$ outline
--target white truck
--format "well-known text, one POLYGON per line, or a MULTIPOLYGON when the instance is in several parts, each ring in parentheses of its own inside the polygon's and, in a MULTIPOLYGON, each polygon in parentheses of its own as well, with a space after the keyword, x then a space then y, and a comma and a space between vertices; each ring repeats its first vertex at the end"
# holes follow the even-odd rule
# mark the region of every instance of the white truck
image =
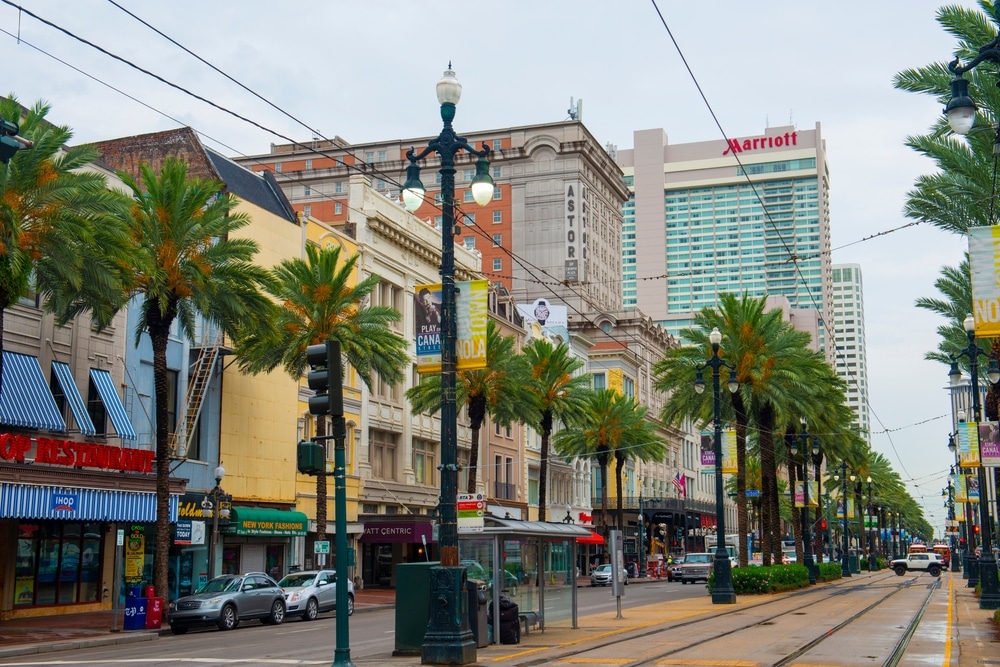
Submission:
MULTIPOLYGON (((738 535, 730 534, 725 536, 724 547, 728 554, 733 568, 739 565, 739 558, 740 552, 738 535)), ((717 548, 717 535, 709 535, 705 537, 706 543, 706 551, 714 554, 717 548)))
POLYGON ((944 563, 939 554, 932 552, 911 552, 904 558, 892 560, 890 566, 898 576, 903 576, 909 571, 925 571, 935 577, 939 577, 944 567, 944 563))

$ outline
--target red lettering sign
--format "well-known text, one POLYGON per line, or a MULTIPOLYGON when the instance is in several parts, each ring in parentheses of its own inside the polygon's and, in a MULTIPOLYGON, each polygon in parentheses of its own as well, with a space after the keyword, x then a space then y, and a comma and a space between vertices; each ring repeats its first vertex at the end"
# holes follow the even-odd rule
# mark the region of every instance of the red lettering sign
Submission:
POLYGON ((753 150, 758 150, 768 148, 780 148, 784 147, 797 146, 797 131, 783 133, 784 135, 758 137, 745 139, 730 139, 727 148, 722 154, 726 155, 731 152, 735 154, 753 150))
MULTIPOLYGON (((35 454, 34 459, 35 463, 70 467, 93 468, 124 472, 133 472, 147 474, 152 472, 155 453, 151 450, 123 448, 94 443, 59 440, 39 436, 34 441, 35 454)), ((0 460, 24 462, 32 447, 32 439, 27 435, 0 433, 0 460)))

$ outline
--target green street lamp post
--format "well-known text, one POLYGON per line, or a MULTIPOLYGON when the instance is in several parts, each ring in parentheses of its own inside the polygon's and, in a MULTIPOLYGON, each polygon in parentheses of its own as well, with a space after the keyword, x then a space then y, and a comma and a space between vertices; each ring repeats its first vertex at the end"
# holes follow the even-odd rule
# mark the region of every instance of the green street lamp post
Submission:
POLYGON ((873 516, 874 501, 873 490, 873 481, 870 475, 866 479, 867 486, 868 502, 865 509, 866 533, 865 532, 868 551, 868 570, 871 572, 876 571, 876 561, 875 536, 873 516))
POLYGON ((950 471, 947 488, 942 491, 942 495, 947 495, 948 519, 950 524, 948 527, 949 543, 951 552, 950 559, 950 571, 954 573, 959 571, 957 552, 955 541, 954 524, 956 519, 955 508, 955 497, 953 480, 954 472, 954 466, 950 466, 950 471))
POLYGON ((851 577, 849 554, 849 539, 848 502, 848 477, 852 483, 856 479, 853 471, 848 475, 848 467, 846 461, 842 461, 840 467, 842 473, 834 478, 839 477, 842 482, 842 542, 841 559, 842 577, 851 577))
MULTIPOLYGON (((972 524, 972 512, 971 503, 963 502, 964 520, 961 527, 961 542, 964 546, 962 553, 962 565, 963 579, 970 579, 973 569, 971 563, 974 558, 974 548, 973 537, 969 528, 972 524)), ((949 435, 948 449, 956 456, 956 462, 958 462, 957 447, 957 432, 949 435)), ((966 420, 965 411, 961 410, 957 414, 958 422, 963 425, 966 420)), ((959 466, 956 471, 962 475, 965 471, 959 466)), ((975 580, 978 581, 978 575, 975 580)))
MULTIPOLYGON (((978 580, 981 587, 980 609, 1000 609, 1000 585, 998 581, 997 562, 994 556, 986 472, 985 466, 978 465, 978 479, 980 491, 980 500, 979 504, 982 553, 978 560, 978 580)), ((958 367, 958 359, 964 355, 969 361, 971 382, 973 413, 973 420, 977 428, 981 417, 981 412, 978 368, 980 355, 987 353, 976 344, 974 316, 968 314, 963 323, 968 339, 968 346, 953 357, 949 375, 952 384, 957 384, 961 379, 961 373, 958 367)), ((990 359, 988 369, 988 379, 992 385, 1000 380, 1000 370, 995 359, 990 359)), ((969 587, 973 587, 973 573, 970 571, 969 587)))
POLYGON ((201 503, 203 516, 212 518, 212 535, 209 543, 208 564, 209 579, 215 578, 218 574, 216 563, 219 532, 219 519, 229 519, 231 499, 221 488, 221 481, 225 474, 225 470, 221 463, 214 469, 215 486, 204 498, 201 503))
POLYGON ((410 163, 402 192, 404 204, 412 213, 422 204, 425 189, 419 178, 419 161, 434 152, 440 157, 442 227, 442 250, 440 272, 442 287, 441 364, 441 482, 439 538, 440 565, 431 570, 431 597, 433 607, 422 647, 421 660, 424 664, 468 664, 476 661, 476 645, 463 606, 465 568, 460 566, 457 527, 457 429, 456 374, 457 333, 454 241, 454 221, 455 155, 463 150, 478 158, 471 189, 474 200, 480 205, 486 205, 493 198, 494 184, 489 174, 489 146, 484 142, 482 150, 477 150, 463 137, 457 135, 452 126, 462 87, 450 65, 436 87, 443 127, 441 133, 418 155, 412 147, 406 154, 410 163))
POLYGON ((718 355, 723 335, 715 327, 708 336, 712 349, 712 357, 706 360, 704 364, 697 367, 695 389, 699 394, 704 391, 705 385, 702 372, 707 368, 712 369, 714 436, 715 477, 716 513, 716 550, 714 560, 714 587, 712 593, 713 604, 735 604, 736 596, 732 581, 731 562, 725 546, 725 538, 726 534, 724 508, 724 491, 722 467, 722 436, 720 382, 720 369, 724 367, 730 370, 727 388, 733 394, 739 387, 734 366, 725 361, 718 355))
MULTIPOLYGON (((805 525, 803 535, 804 545, 804 564, 807 569, 810 584, 815 584, 818 576, 818 567, 814 561, 812 543, 813 543, 812 518, 810 514, 810 500, 809 496, 810 476, 810 469, 809 462, 811 458, 819 454, 818 440, 806 432, 807 422, 805 418, 801 418, 801 431, 798 437, 802 444, 803 452, 803 476, 805 525), (810 450, 810 440, 812 445, 810 450)), ((795 439, 792 439, 791 450, 793 457, 797 455, 797 448, 795 444, 795 439)))

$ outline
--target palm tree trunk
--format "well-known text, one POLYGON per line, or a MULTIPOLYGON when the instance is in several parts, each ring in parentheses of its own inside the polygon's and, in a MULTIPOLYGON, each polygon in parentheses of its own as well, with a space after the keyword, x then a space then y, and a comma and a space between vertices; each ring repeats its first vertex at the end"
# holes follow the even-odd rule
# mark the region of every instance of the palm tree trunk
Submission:
MULTIPOLYGON (((748 544, 747 536, 749 532, 748 519, 748 500, 746 496, 747 483, 746 476, 746 416, 737 409, 736 416, 737 470, 737 533, 740 546, 739 551, 739 567, 747 567, 751 556, 743 546, 748 544)), ((734 394, 734 408, 736 402, 734 394)))
POLYGON ((157 322, 148 324, 153 353, 155 412, 156 472, 156 527, 155 531, 156 547, 154 555, 154 587, 158 597, 169 598, 168 581, 169 555, 171 542, 169 507, 170 494, 169 483, 170 468, 169 449, 168 398, 167 348, 170 322, 160 318, 156 308, 152 308, 149 319, 157 318, 157 322))
POLYGON ((617 529, 624 535, 623 500, 623 491, 622 474, 625 462, 624 457, 620 457, 616 453, 615 457, 616 463, 616 477, 617 511, 617 529))
POLYGON ((539 494, 538 521, 546 522, 548 461, 550 448, 549 443, 552 428, 553 416, 551 410, 546 410, 543 415, 541 425, 542 427, 540 473, 539 484, 539 494))
POLYGON ((762 486, 761 492, 762 496, 763 550, 764 565, 770 565, 776 557, 780 560, 780 515, 778 499, 777 468, 773 434, 774 418, 773 408, 769 405, 764 405, 760 412, 759 419, 759 430, 762 486))
MULTIPOLYGON (((788 473, 788 484, 791 492, 793 525, 796 533, 796 558, 798 563, 803 562, 801 554, 802 550, 801 543, 801 539, 804 534, 802 530, 802 509, 795 507, 796 494, 796 490, 795 486, 797 479, 796 465, 789 454, 786 462, 788 473)), ((781 558, 784 560, 784 551, 782 550, 781 558)))
MULTIPOLYGON (((326 531, 328 518, 327 503, 327 480, 324 469, 323 473, 316 475, 316 541, 326 541, 326 531)), ((327 421, 325 416, 318 416, 316 420, 316 434, 319 439, 327 435, 326 430, 327 421)), ((326 449, 326 440, 318 440, 323 446, 325 453, 326 449)), ((324 462, 327 456, 324 453, 324 462)))
POLYGON ((607 515, 608 493, 608 473, 609 461, 607 455, 600 461, 601 477, 601 513, 602 535, 607 543, 608 529, 607 515))
MULTIPOLYGON (((486 412, 486 396, 478 395, 468 401, 468 407, 470 422, 471 436, 467 493, 472 494, 477 493, 477 482, 479 463, 480 435, 486 412)), ((500 475, 498 470, 495 478, 498 482, 500 475)), ((493 496, 487 488, 487 496, 493 496)))

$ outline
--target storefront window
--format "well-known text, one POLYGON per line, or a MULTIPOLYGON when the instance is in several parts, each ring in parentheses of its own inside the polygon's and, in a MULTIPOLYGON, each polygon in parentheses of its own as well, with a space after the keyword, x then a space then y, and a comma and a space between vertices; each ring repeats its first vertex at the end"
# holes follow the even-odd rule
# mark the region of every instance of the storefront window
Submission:
POLYGON ((223 550, 222 574, 240 574, 240 546, 226 546, 223 550))
POLYGON ((95 602, 100 600, 100 574, 103 525, 95 523, 40 521, 31 523, 23 522, 18 525, 18 538, 14 606, 25 606, 95 602))

